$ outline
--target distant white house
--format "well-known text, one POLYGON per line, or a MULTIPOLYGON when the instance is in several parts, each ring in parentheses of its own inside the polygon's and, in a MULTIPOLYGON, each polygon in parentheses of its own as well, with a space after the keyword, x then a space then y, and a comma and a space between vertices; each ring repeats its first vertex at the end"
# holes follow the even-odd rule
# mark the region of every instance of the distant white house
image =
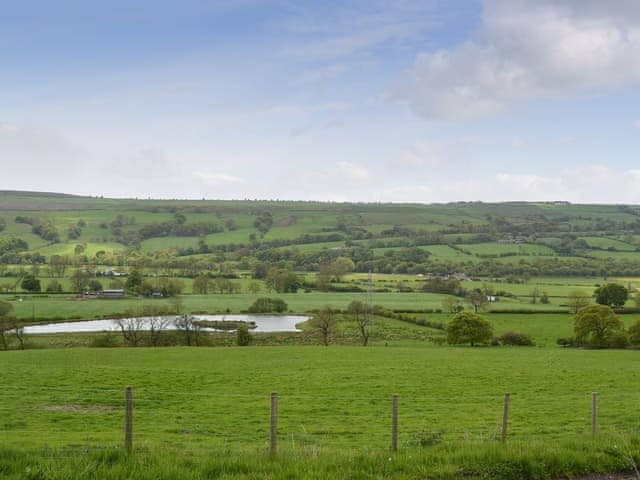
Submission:
POLYGON ((509 236, 498 240, 499 245, 500 244, 518 244, 518 245, 527 243, 528 239, 524 236, 509 236))

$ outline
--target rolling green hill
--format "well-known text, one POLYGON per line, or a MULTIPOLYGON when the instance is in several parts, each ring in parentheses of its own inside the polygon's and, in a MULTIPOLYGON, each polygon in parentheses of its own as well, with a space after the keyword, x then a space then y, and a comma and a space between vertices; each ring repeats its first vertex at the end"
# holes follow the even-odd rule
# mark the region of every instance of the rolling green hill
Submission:
POLYGON ((415 204, 365 204, 298 202, 109 199, 29 192, 0 192, 0 240, 15 237, 25 240, 27 248, 0 250, 0 262, 6 264, 29 264, 48 261, 54 255, 80 256, 79 262, 117 265, 130 263, 132 252, 151 263, 163 254, 179 258, 183 262, 198 253, 234 265, 243 260, 287 262, 298 271, 313 271, 324 257, 334 255, 349 256, 355 261, 357 271, 411 273, 463 271, 482 276, 529 273, 598 275, 603 273, 632 276, 640 273, 640 207, 617 205, 573 205, 562 203, 463 203, 423 205, 415 204), (516 262, 494 262, 488 266, 486 260, 516 256, 516 262), (424 254, 406 251, 417 246, 424 254))

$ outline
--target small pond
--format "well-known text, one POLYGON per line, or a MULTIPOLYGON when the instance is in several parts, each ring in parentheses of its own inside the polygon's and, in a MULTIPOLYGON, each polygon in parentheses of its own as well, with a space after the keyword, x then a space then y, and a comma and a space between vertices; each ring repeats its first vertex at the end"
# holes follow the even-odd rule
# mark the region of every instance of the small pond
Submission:
MULTIPOLYGON (((249 331, 256 332, 297 332, 296 324, 306 321, 309 317, 298 315, 252 315, 231 314, 227 315, 195 315, 193 320, 210 321, 243 321, 249 323, 254 322, 256 327, 249 331)), ((110 319, 64 322, 28 326, 24 328, 25 334, 81 333, 87 333, 119 330, 116 320, 110 319)), ((150 319, 141 317, 140 328, 148 331, 150 319)), ((176 330, 175 321, 176 317, 172 316, 166 329, 171 330, 176 330)), ((202 328, 206 331, 218 331, 212 328, 202 328)))

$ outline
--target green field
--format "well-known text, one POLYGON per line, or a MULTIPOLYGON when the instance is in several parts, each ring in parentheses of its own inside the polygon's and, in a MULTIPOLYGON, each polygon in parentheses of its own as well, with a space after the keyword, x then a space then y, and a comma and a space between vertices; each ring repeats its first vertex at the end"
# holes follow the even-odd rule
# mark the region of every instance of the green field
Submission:
MULTIPOLYGON (((86 479, 102 468, 106 478, 153 478, 148 475, 116 477, 117 473, 147 459, 147 470, 156 463, 165 464, 155 455, 171 453, 173 466, 155 478, 192 478, 165 476, 197 468, 188 460, 209 458, 207 466, 217 465, 223 478, 257 478, 267 447, 270 392, 279 393, 279 439, 281 460, 267 468, 276 469, 272 478, 287 478, 286 472, 306 460, 314 478, 324 478, 331 463, 370 464, 358 478, 380 478, 380 454, 392 462, 388 475, 403 479, 424 475, 448 478, 460 476, 462 467, 496 472, 490 478, 535 478, 546 474, 632 468, 628 460, 602 451, 606 442, 614 441, 625 447, 624 434, 638 431, 638 394, 635 384, 640 360, 635 352, 537 348, 353 347, 251 347, 247 348, 85 349, 6 352, 2 354, 0 409, 3 413, 3 444, 0 453, 0 468, 10 478, 30 478, 12 466, 25 461, 19 452, 32 452, 31 464, 56 465, 56 471, 65 472, 64 464, 84 464, 86 479), (123 386, 134 386, 134 448, 139 452, 130 462, 113 453, 111 463, 104 464, 99 450, 117 449, 122 443, 123 386), (399 457, 389 456, 391 394, 399 394, 399 457), (589 440, 591 391, 600 393, 599 414, 601 446, 589 440), (504 392, 512 393, 508 446, 498 445, 504 392), (499 468, 512 462, 514 466, 505 472, 499 468), (563 462, 553 452, 564 454, 563 462), (407 459, 415 457, 418 467, 407 459)), ((485 478, 477 470, 470 478, 485 478)))
POLYGON ((511 435, 514 439, 541 436, 549 438, 570 438, 590 432, 590 393, 596 391, 601 395, 600 429, 610 432, 632 431, 638 428, 637 405, 640 395, 628 379, 635 379, 640 362, 635 352, 595 351, 524 348, 434 348, 282 347, 264 348, 84 350, 85 349, 14 352, 3 354, 4 366, 0 377, 5 388, 0 398, 7 444, 22 447, 81 443, 98 446, 116 445, 121 439, 120 410, 124 385, 134 386, 136 402, 136 423, 141 445, 188 444, 193 449, 227 445, 260 448, 264 446, 269 392, 278 392, 280 399, 280 431, 284 442, 328 448, 358 448, 368 438, 368 446, 383 449, 389 441, 388 417, 391 393, 401 396, 400 443, 406 447, 421 430, 442 431, 447 439, 473 438, 491 440, 499 430, 503 392, 512 393, 511 435))

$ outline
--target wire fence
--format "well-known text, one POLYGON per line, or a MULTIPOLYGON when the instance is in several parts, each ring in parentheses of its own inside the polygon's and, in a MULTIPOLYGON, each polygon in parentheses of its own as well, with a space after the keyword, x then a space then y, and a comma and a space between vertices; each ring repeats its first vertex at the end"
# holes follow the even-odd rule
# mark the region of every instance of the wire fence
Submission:
POLYGON ((0 445, 91 449, 117 446, 129 450, 162 446, 179 446, 184 449, 203 450, 214 448, 259 448, 275 454, 280 448, 343 449, 383 448, 397 450, 462 440, 507 442, 511 439, 547 438, 552 439, 638 432, 640 421, 633 408, 640 399, 640 393, 605 394, 569 392, 561 395, 546 393, 466 395, 456 398, 439 395, 338 396, 327 391, 316 394, 268 393, 263 394, 184 391, 168 391, 146 388, 137 389, 5 386, 0 394, 0 445))

